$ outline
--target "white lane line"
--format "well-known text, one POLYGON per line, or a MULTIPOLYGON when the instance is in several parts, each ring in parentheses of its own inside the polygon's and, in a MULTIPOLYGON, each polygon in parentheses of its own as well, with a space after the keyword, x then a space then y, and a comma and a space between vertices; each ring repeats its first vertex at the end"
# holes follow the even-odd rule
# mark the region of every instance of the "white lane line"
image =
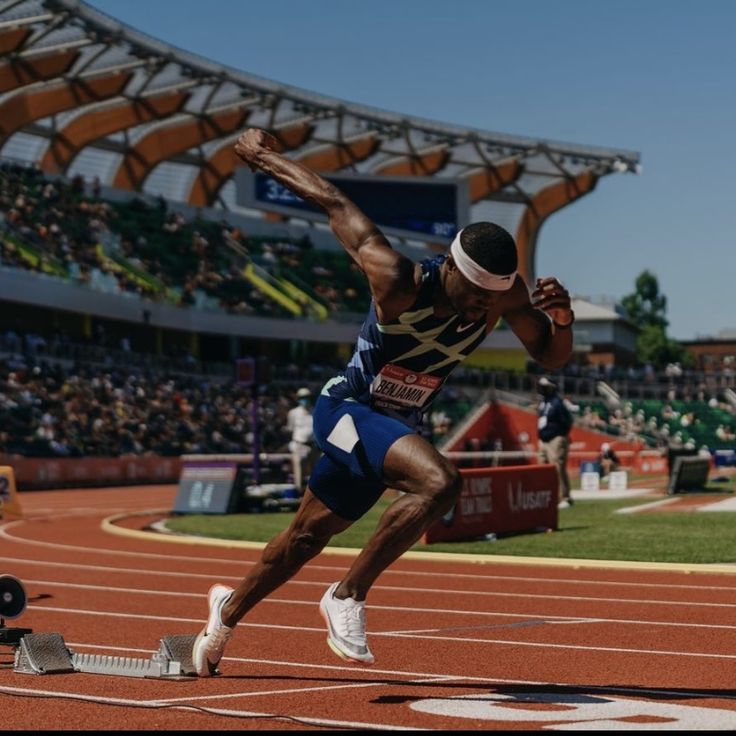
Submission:
MULTIPOLYGON (((177 572, 161 570, 152 570, 148 568, 133 568, 83 564, 79 563, 74 563, 3 557, 3 564, 10 563, 21 565, 25 564, 34 566, 63 568, 67 570, 83 570, 97 572, 143 575, 149 575, 182 578, 193 578, 212 580, 214 576, 207 573, 177 572)), ((221 575, 218 579, 229 580, 242 580, 241 576, 221 575)))
MULTIPOLYGON (((482 676, 452 673, 422 672, 388 669, 371 666, 368 670, 357 665, 335 664, 322 664, 299 661, 225 656, 222 661, 243 664, 248 664, 297 669, 304 669, 333 672, 366 673, 394 678, 411 678, 416 681, 428 678, 444 680, 487 684, 490 688, 496 685, 527 685, 558 688, 572 688, 587 692, 612 692, 639 695, 656 695, 677 698, 715 698, 736 701, 736 692, 724 689, 716 694, 709 688, 687 690, 680 688, 673 689, 653 688, 641 686, 624 686, 581 684, 580 682, 556 682, 522 679, 513 679, 488 675, 482 676)), ((153 654, 154 650, 135 648, 120 648, 82 643, 67 642, 67 646, 122 652, 133 654, 153 654)))
POLYGON ((26 524, 25 520, 19 520, 11 522, 0 528, 0 537, 15 543, 44 548, 77 552, 113 555, 117 557, 121 556, 148 559, 174 560, 192 562, 208 562, 213 561, 224 564, 251 565, 256 563, 249 561, 221 558, 211 558, 200 556, 194 556, 174 555, 126 550, 114 548, 110 549, 91 546, 72 545, 25 538, 12 535, 8 532, 16 526, 26 524))
POLYGON ((53 691, 34 688, 20 688, 0 685, 0 693, 19 696, 44 697, 85 701, 103 705, 127 706, 139 708, 181 710, 203 712, 207 714, 246 718, 281 720, 317 726, 370 729, 368 730, 387 730, 414 731, 416 728, 387 724, 369 723, 357 721, 346 721, 288 714, 215 708, 184 703, 169 704, 166 700, 140 700, 87 695, 82 693, 53 691))
MULTIPOLYGON (((556 615, 548 614, 498 612, 492 611, 476 611, 465 609, 443 609, 369 604, 369 610, 382 610, 394 612, 421 613, 443 613, 461 615, 474 615, 490 617, 507 617, 542 620, 546 623, 580 623, 585 622, 667 626, 689 628, 701 628, 731 630, 736 630, 736 625, 702 624, 687 622, 677 622, 621 619, 556 615)), ((119 587, 23 579, 24 584, 85 590, 89 590, 155 596, 196 598, 204 600, 203 594, 178 591, 166 591, 136 588, 119 587)), ((312 606, 317 606, 316 601, 278 598, 269 596, 260 603, 312 606)), ((42 610, 46 607, 42 605, 37 606, 33 605, 32 610, 42 610)), ((434 631, 421 629, 415 632, 434 631)))
MULTIPOLYGON (((277 689, 269 691, 253 691, 234 693, 213 694, 183 698, 166 698, 164 702, 170 703, 203 701, 210 700, 234 699, 246 697, 271 696, 312 692, 320 692, 330 690, 339 690, 386 686, 388 683, 380 681, 372 682, 355 682, 329 686, 322 685, 300 688, 277 689)), ((404 681, 402 685, 442 683, 446 681, 450 682, 454 679, 449 676, 439 676, 426 679, 420 678, 404 681)))
MULTIPOLYGON (((231 565, 242 567, 255 565, 254 561, 224 558, 151 553, 116 549, 107 549, 89 546, 79 546, 28 539, 9 534, 8 530, 20 524, 25 524, 24 519, 0 525, 0 538, 4 538, 10 542, 60 550, 78 551, 86 553, 136 557, 146 559, 156 559, 231 565)), ((490 580, 555 584, 596 585, 605 586, 654 588, 736 592, 736 582, 731 586, 694 585, 659 583, 603 581, 589 579, 517 576, 459 573, 452 572, 452 578, 482 581, 490 580)), ((447 572, 436 572, 389 569, 381 575, 415 576, 447 579, 447 572)), ((345 571, 349 565, 320 565, 309 562, 308 569, 335 572, 345 571)), ((519 566, 530 565, 520 557, 519 566)))
POLYGON ((122 514, 133 510, 126 507, 119 507, 111 508, 103 506, 90 506, 86 507, 77 507, 70 509, 61 507, 57 509, 48 508, 39 511, 33 510, 29 512, 25 509, 23 521, 34 522, 43 521, 41 522, 53 521, 62 518, 97 516, 103 513, 112 515, 117 513, 122 514))
MULTIPOLYGON (((519 646, 622 653, 632 653, 650 655, 655 654, 677 656, 732 659, 736 660, 736 655, 693 652, 681 652, 665 650, 640 649, 560 644, 551 644, 544 642, 534 642, 510 640, 500 640, 464 637, 448 637, 427 635, 405 634, 398 632, 371 632, 370 637, 413 638, 440 641, 451 641, 455 643, 473 643, 494 644, 508 646, 519 646)), ((149 621, 161 621, 192 624, 201 624, 202 620, 183 617, 161 616, 146 614, 95 611, 57 607, 43 607, 33 606, 33 610, 68 614, 87 615, 99 617, 120 618, 129 620, 138 619, 149 621)), ((287 631, 318 633, 324 637, 324 628, 301 626, 239 622, 239 627, 287 631)))
POLYGON ((736 498, 728 498, 722 500, 706 504, 696 508, 696 512, 731 512, 736 511, 736 498))
MULTIPOLYGON (((388 586, 379 584, 374 586, 371 590, 424 593, 435 595, 479 595, 494 598, 505 598, 585 602, 598 602, 616 604, 630 604, 680 606, 714 608, 736 608, 736 603, 722 603, 649 599, 595 597, 589 596, 575 596, 556 594, 540 594, 494 591, 480 591, 470 592, 460 589, 436 588, 422 588, 407 586, 388 586)), ((11 560, 17 564, 25 564, 63 567, 67 569, 85 569, 109 572, 118 572, 188 578, 201 578, 213 580, 211 575, 180 572, 166 572, 132 568, 121 568, 32 561, 11 560)), ((325 582, 292 580, 288 584, 325 587, 325 582)), ((241 581, 241 576, 219 576, 220 581, 241 581)))
POLYGON ((662 655, 724 659, 731 659, 736 660, 736 655, 695 652, 688 652, 665 650, 647 650, 630 648, 608 647, 594 647, 582 645, 562 644, 500 640, 466 637, 446 637, 442 636, 406 634, 400 632, 396 633, 384 633, 370 634, 374 636, 384 636, 401 638, 438 640, 455 642, 489 644, 507 645, 572 650, 597 651, 617 653, 628 653, 652 655, 662 655))
POLYGON ((613 513, 622 514, 631 514, 671 504, 680 500, 676 498, 669 498, 667 499, 661 500, 637 506, 625 507, 617 510, 613 513))

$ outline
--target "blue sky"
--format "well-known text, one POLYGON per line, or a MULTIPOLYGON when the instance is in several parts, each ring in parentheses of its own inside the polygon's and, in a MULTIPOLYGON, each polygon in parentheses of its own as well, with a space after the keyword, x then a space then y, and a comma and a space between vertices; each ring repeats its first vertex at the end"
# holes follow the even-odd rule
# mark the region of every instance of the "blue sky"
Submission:
POLYGON ((245 0, 90 0, 91 5, 159 39, 250 73, 331 96, 402 113, 499 132, 640 151, 643 174, 612 175, 602 179, 592 194, 549 218, 541 230, 537 254, 537 273, 558 276, 576 296, 621 298, 634 290, 635 278, 646 268, 654 273, 668 302, 669 335, 686 341, 736 327, 733 299, 736 279, 736 151, 736 2, 725 0, 614 0, 523 0, 519 2, 488 0, 286 0, 274 4, 245 0))

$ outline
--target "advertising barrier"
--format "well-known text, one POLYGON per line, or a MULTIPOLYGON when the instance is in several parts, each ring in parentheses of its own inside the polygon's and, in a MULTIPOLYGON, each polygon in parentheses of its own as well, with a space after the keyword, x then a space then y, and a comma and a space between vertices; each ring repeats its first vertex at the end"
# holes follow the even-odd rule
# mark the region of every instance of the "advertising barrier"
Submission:
POLYGON ((17 494, 13 467, 0 465, 0 519, 4 518, 4 514, 10 514, 16 516, 22 516, 22 509, 17 494))
MULTIPOLYGON (((177 514, 225 514, 297 508, 301 498, 293 483, 275 482, 255 483, 253 454, 219 454, 215 455, 185 455, 181 457, 181 471, 178 491, 173 510, 177 514)), ((283 480, 284 467, 291 469, 291 453, 261 453, 259 457, 260 465, 260 476, 270 481, 283 480)))
POLYGON ((12 466, 18 490, 70 487, 143 484, 154 483, 172 483, 178 481, 181 463, 180 457, 140 456, 68 458, 27 458, 19 456, 0 456, 0 465, 12 466))
POLYGON ((176 513, 207 513, 226 514, 235 511, 238 491, 242 492, 243 482, 235 483, 242 466, 238 462, 219 460, 221 461, 185 461, 181 471, 177 496, 173 510, 176 513))
POLYGON ((642 451, 637 454, 634 469, 639 473, 657 475, 668 473, 668 461, 666 452, 659 450, 651 450, 647 451, 642 451))
POLYGON ((558 478, 554 465, 528 465, 507 467, 462 469, 463 487, 458 501, 450 512, 430 526, 423 536, 423 543, 428 544, 439 542, 478 538, 491 534, 558 529, 558 478))

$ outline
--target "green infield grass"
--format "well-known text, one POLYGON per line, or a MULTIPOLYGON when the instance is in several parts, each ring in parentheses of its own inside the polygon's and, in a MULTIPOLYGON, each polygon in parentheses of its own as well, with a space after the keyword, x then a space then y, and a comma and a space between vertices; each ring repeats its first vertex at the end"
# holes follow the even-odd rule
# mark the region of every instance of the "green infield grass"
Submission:
MULTIPOLYGON (((736 563, 736 512, 690 512, 661 510, 626 514, 614 513, 619 509, 645 504, 668 497, 658 490, 654 496, 609 500, 578 500, 573 507, 559 511, 559 530, 552 532, 529 533, 501 536, 493 540, 462 541, 427 545, 419 542, 411 549, 422 551, 544 557, 690 563, 736 563)), ((274 512, 224 515, 181 515, 167 520, 167 528, 176 532, 217 538, 266 542, 288 525, 294 512, 274 512)), ((361 548, 375 527, 380 515, 393 499, 387 494, 366 516, 331 541, 330 546, 361 548)), ((734 491, 734 477, 726 483, 710 483, 706 493, 687 495, 713 497, 715 493, 728 499, 734 491)), ((652 482, 640 479, 638 485, 652 488, 652 482)))

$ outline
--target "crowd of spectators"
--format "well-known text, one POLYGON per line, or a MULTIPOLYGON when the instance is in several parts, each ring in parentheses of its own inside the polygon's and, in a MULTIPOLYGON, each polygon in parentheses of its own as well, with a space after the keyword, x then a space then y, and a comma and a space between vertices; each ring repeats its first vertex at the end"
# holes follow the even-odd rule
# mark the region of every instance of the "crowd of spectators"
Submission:
MULTIPOLYGON (((0 361, 0 453, 17 454, 32 457, 59 457, 153 455, 175 456, 187 453, 245 453, 253 450, 253 398, 250 389, 207 379, 137 370, 124 370, 77 366, 69 370, 58 364, 40 363, 28 368, 12 370, 6 361, 0 361)), ((269 452, 285 451, 289 436, 285 428, 288 409, 293 405, 292 394, 296 388, 270 386, 264 389, 258 399, 261 450, 269 452)))
POLYGON ((624 401, 614 406, 607 406, 601 402, 582 402, 577 419, 579 426, 619 436, 623 440, 631 442, 645 442, 650 445, 664 448, 717 449, 733 447, 736 442, 736 407, 721 398, 700 394, 696 399, 682 400, 672 397, 664 401, 624 401))
POLYGON ((131 293, 151 299, 171 301, 179 306, 222 310, 232 313, 284 317, 293 316, 280 303, 252 285, 242 272, 248 261, 262 268, 269 277, 292 279, 305 293, 332 313, 363 311, 371 298, 365 280, 344 251, 315 251, 308 236, 297 240, 251 237, 225 218, 218 222, 202 219, 198 213, 189 222, 160 196, 154 202, 139 197, 123 203, 102 200, 98 179, 88 186, 80 175, 69 181, 47 178, 39 168, 6 162, 0 162, 0 265, 48 273, 112 293, 131 293))
MULTIPOLYGON (((76 360, 70 359, 70 346, 31 332, 20 336, 9 330, 0 337, 0 453, 42 457, 118 456, 129 454, 178 455, 192 453, 244 453, 254 449, 252 389, 234 384, 230 375, 199 373, 202 365, 185 359, 175 372, 170 359, 149 357, 146 361, 93 360, 104 356, 106 351, 75 351, 76 360), (65 359, 52 359, 53 355, 65 355, 65 359)), ((711 450, 736 444, 736 411, 726 402, 713 398, 703 403, 625 401, 613 409, 600 402, 571 402, 577 425, 663 448, 701 448, 709 427, 714 437, 706 442, 711 450)), ((322 382, 337 369, 334 365, 286 363, 274 369, 271 382, 260 390, 259 401, 260 447, 267 452, 287 452, 289 438, 285 420, 297 389, 306 383, 318 390, 322 382)), ((449 384, 428 414, 425 431, 434 442, 441 443, 474 405, 472 395, 461 385, 449 384)))
MULTIPOLYGON (((129 352, 130 362, 112 358, 113 352, 92 343, 86 346, 71 343, 58 334, 50 338, 31 332, 20 335, 9 329, 0 336, 0 454, 17 454, 29 457, 68 457, 146 455, 177 456, 183 454, 250 453, 254 446, 253 388, 234 383, 232 369, 227 376, 213 370, 209 376, 198 372, 204 366, 186 357, 174 367, 173 358, 160 358, 129 352)), ((258 404, 259 446, 265 453, 287 452, 291 437, 287 427, 287 413, 294 406, 297 389, 308 383, 316 393, 326 378, 334 374, 337 367, 314 363, 306 365, 287 363, 274 367, 270 382, 259 389, 258 404)), ((472 404, 463 389, 450 386, 427 424, 428 436, 439 441, 472 404)))
MULTIPOLYGON (((243 274, 244 263, 253 263, 271 278, 287 278, 332 312, 364 313, 370 298, 364 276, 343 251, 316 250, 308 239, 254 238, 227 221, 188 220, 163 199, 114 202, 103 200, 99 181, 50 179, 37 167, 0 162, 0 266, 34 270, 107 291, 169 301, 186 308, 215 308, 233 313, 283 317, 290 315, 280 304, 253 287, 243 274)), ((9 445, 56 455, 244 451, 248 444, 248 396, 240 389, 190 375, 206 368, 186 352, 165 360, 132 355, 129 344, 76 346, 36 334, 17 335, 11 331, 0 337, 0 347, 31 359, 13 357, 0 364, 0 420, 0 451, 9 445), (39 361, 50 354, 92 362, 70 366, 39 361), (174 366, 190 376, 161 374, 174 366)), ((704 379, 674 363, 659 373, 651 366, 583 365, 572 363, 559 372, 574 388, 585 386, 592 396, 597 381, 658 388, 664 401, 654 406, 628 400, 613 408, 593 402, 581 402, 577 423, 632 440, 644 438, 655 445, 677 447, 696 442, 712 429, 715 445, 736 443, 734 409, 714 388, 714 380, 731 387, 736 377, 730 373, 704 379)), ((525 374, 459 367, 452 383, 521 391, 533 383, 539 367, 532 363, 525 374)), ((437 441, 448 435, 467 402, 450 384, 429 416, 429 431, 437 441)), ((277 418, 288 403, 264 393, 262 410, 277 418)), ((294 384, 301 382, 302 367, 294 367, 294 384)), ((284 437, 266 437, 268 443, 280 445, 284 437)), ((322 366, 317 381, 334 368, 322 366)))

